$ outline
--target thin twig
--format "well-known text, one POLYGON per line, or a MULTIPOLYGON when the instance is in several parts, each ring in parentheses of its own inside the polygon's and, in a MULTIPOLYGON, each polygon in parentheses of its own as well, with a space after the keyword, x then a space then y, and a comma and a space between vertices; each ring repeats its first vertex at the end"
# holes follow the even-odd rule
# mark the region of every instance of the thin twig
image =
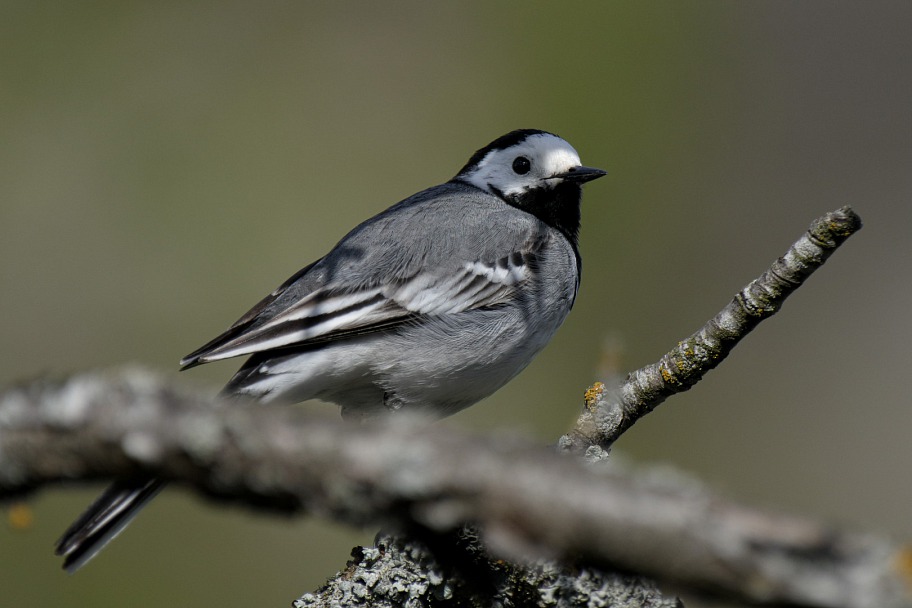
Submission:
POLYGON ((577 453, 588 452, 589 458, 595 460, 603 458, 616 440, 639 419, 652 411, 670 396, 688 390, 723 361, 737 344, 762 321, 776 313, 788 297, 843 243, 862 226, 861 218, 847 205, 815 220, 807 231, 790 248, 785 255, 774 262, 769 269, 739 292, 732 301, 698 331, 681 342, 658 361, 631 373, 617 389, 606 391, 601 384, 587 392, 586 407, 571 432, 561 438, 559 445, 562 450, 577 453))

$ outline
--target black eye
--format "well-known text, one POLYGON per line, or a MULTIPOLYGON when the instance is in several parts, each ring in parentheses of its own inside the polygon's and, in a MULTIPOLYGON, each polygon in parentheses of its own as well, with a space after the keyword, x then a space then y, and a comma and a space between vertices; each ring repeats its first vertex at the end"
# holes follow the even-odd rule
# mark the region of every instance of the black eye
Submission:
POLYGON ((516 174, 523 175, 529 172, 531 168, 531 163, 529 159, 522 156, 520 156, 513 160, 512 168, 516 174))

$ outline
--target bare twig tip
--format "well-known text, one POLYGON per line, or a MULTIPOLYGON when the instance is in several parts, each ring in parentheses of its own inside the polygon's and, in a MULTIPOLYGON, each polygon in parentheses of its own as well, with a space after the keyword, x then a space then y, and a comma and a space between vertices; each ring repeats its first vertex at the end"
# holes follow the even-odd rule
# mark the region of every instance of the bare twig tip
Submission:
POLYGON ((828 249, 835 249, 850 236, 862 228, 863 224, 859 215, 849 206, 844 206, 837 210, 828 213, 815 220, 811 225, 808 232, 812 239, 819 245, 828 249))

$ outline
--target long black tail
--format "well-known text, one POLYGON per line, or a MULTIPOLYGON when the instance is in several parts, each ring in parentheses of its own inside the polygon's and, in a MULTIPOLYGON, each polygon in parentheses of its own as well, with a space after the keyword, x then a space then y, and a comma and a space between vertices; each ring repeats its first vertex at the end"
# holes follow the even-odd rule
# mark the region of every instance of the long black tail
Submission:
MULTIPOLYGON (((153 499, 166 485, 165 481, 152 477, 146 477, 115 481, 95 500, 77 520, 73 522, 56 543, 56 554, 64 557, 63 568, 72 574, 88 562, 124 529, 147 503, 153 499)), ((219 398, 230 399, 237 396, 231 389, 231 383, 219 392, 219 398)), ((245 372, 246 366, 238 374, 245 372)))
POLYGON ((114 482, 64 533, 56 543, 56 554, 65 557, 63 567, 70 573, 75 572, 91 559, 128 524, 149 501, 165 486, 166 482, 155 478, 142 478, 114 482))

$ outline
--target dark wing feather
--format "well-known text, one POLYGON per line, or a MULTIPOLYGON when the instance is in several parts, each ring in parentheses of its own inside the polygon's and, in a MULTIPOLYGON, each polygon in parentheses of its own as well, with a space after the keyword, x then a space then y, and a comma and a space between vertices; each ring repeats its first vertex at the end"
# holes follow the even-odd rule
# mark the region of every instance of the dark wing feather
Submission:
POLYGON ((196 350, 182 358, 180 362, 181 370, 188 369, 206 363, 200 360, 207 353, 227 343, 241 335, 251 324, 293 284, 310 271, 320 260, 318 260, 301 269, 290 277, 272 292, 260 301, 235 322, 225 331, 196 350))

